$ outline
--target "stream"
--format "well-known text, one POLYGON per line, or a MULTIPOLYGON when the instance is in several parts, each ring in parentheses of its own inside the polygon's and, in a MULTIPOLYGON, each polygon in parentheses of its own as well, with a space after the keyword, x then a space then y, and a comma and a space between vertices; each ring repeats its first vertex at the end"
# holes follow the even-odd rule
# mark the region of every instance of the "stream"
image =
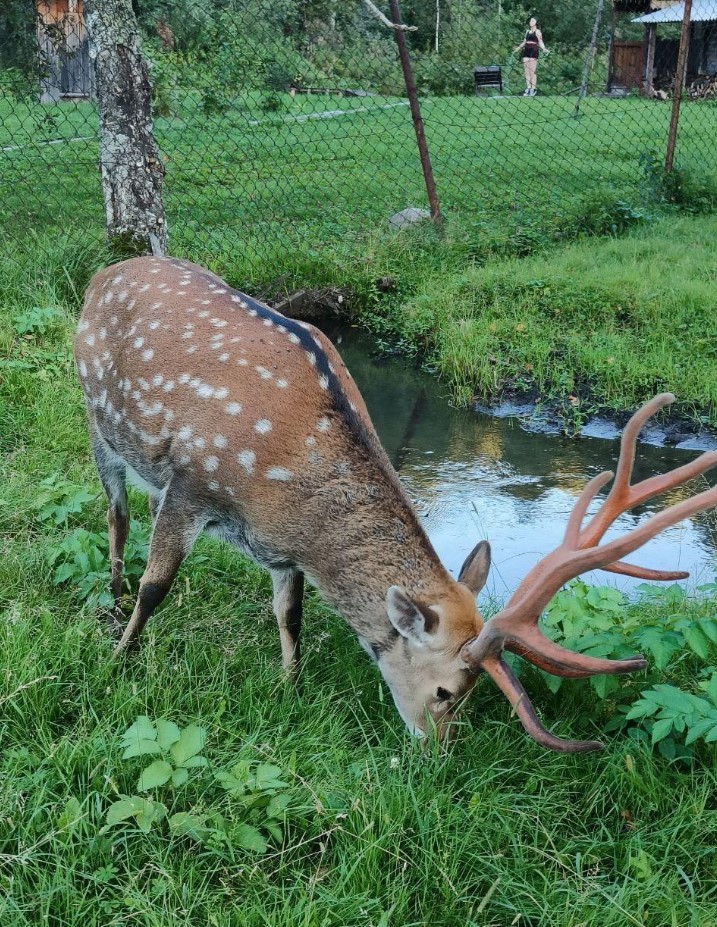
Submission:
MULTIPOLYGON (((468 553, 480 539, 487 538, 492 544, 493 565, 483 597, 502 603, 533 564, 560 543, 565 525, 579 492, 590 478, 605 469, 614 469, 619 451, 619 432, 609 421, 593 421, 578 439, 532 432, 521 426, 521 409, 503 409, 498 415, 457 409, 449 404, 446 388, 430 375, 398 357, 381 357, 371 336, 355 328, 322 323, 322 327, 337 346, 362 393, 384 447, 405 484, 437 553, 454 576, 468 553)), ((688 570, 691 578, 683 582, 690 588, 713 581, 716 571, 717 513, 713 510, 666 530, 628 560, 657 569, 688 570)), ((713 439, 698 438, 679 446, 663 446, 660 428, 645 429, 647 442, 639 442, 633 481, 666 471, 689 461, 700 451, 717 446, 713 439)), ((658 498, 619 518, 606 537, 626 532, 663 504, 658 498)), ((636 580, 599 571, 583 574, 588 583, 610 585, 629 593, 641 582, 636 580)), ((665 496, 674 503, 689 494, 682 486, 665 496)), ((708 482, 702 477, 697 488, 705 488, 708 482)))

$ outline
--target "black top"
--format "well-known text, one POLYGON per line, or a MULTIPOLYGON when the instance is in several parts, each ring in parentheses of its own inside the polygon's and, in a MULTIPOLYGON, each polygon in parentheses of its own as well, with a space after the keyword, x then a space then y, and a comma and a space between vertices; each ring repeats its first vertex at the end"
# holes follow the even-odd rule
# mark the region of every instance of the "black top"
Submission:
POLYGON ((529 58, 539 58, 539 40, 536 32, 528 30, 525 37, 524 52, 524 57, 529 58))

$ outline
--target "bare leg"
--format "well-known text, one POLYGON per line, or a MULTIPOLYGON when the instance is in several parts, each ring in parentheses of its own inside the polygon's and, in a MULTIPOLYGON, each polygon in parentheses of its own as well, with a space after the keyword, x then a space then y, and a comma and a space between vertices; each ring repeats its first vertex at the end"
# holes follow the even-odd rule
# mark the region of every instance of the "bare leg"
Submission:
POLYGON ((188 508, 185 496, 175 501, 171 488, 163 501, 155 519, 147 566, 141 580, 136 603, 131 617, 115 650, 115 655, 136 644, 142 629, 156 607, 164 600, 181 565, 194 543, 203 526, 203 522, 198 512, 188 508))
POLYGON ((299 570, 271 570, 274 592, 273 605, 279 628, 282 653, 282 664, 285 671, 294 676, 298 671, 300 660, 300 634, 302 618, 302 601, 304 585, 304 576, 299 570))
POLYGON ((529 59, 528 62, 527 67, 529 82, 529 86, 532 91, 535 91, 537 87, 537 59, 529 59))
POLYGON ((108 498, 108 510, 107 515, 109 542, 109 552, 111 567, 111 588, 114 600, 114 610, 108 617, 107 623, 111 633, 118 633, 122 626, 121 600, 122 590, 123 558, 129 527, 129 517, 126 488, 126 467, 119 457, 111 450, 101 436, 95 423, 91 419, 90 424, 91 446, 102 485, 108 498))
POLYGON ((523 58, 522 63, 523 63, 523 67, 526 86, 526 91, 531 90, 530 60, 527 58, 523 58))

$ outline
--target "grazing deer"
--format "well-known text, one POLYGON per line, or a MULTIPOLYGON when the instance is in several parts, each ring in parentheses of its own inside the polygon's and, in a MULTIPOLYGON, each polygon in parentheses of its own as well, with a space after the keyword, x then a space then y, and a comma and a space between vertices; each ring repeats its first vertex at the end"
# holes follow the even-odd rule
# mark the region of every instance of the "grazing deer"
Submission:
POLYGON ((203 530, 230 542, 271 572, 284 667, 290 671, 298 665, 304 576, 345 619, 378 665, 409 731, 422 736, 433 721, 441 734, 481 670, 488 673, 509 699, 529 735, 546 747, 569 752, 596 749, 600 743, 560 740, 542 727, 523 689, 501 656, 505 648, 553 674, 572 677, 637 671, 646 665, 642 658, 612 661, 575 654, 546 639, 538 628, 539 615, 563 583, 595 567, 652 579, 674 579, 688 575, 647 570, 618 562, 667 527, 717 503, 717 486, 656 514, 624 536, 599 545, 607 529, 619 515, 717 465, 717 453, 708 453, 669 474, 629 485, 637 435, 647 419, 674 399, 669 393, 656 397, 636 413, 625 430, 615 482, 598 513, 582 528, 589 503, 613 475, 607 472, 591 480, 577 501, 561 545, 533 568, 499 614, 484 625, 474 601, 490 570, 490 547, 483 540, 468 556, 456 582, 440 563, 376 435, 363 400, 335 348, 318 329, 289 319, 228 286, 221 278, 184 260, 135 258, 99 272, 89 284, 75 342, 75 357, 88 409, 91 445, 108 502, 111 584, 119 617, 124 547, 128 530, 126 474, 149 491, 154 524, 148 560, 132 615, 117 646, 119 651, 134 643, 154 609, 166 596, 179 567, 203 530))

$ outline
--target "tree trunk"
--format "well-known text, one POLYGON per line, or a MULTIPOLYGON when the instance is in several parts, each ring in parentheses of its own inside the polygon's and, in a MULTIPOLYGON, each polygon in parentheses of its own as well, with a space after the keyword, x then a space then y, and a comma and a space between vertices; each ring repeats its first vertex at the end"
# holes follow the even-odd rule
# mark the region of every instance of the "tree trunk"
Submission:
POLYGON ((141 51, 139 31, 130 0, 86 0, 84 7, 91 57, 95 66, 100 122, 100 166, 106 213, 107 232, 113 248, 121 253, 164 253, 167 245, 167 230, 162 200, 162 189, 164 170, 159 151, 154 139, 151 112, 151 88, 148 65, 141 51))

